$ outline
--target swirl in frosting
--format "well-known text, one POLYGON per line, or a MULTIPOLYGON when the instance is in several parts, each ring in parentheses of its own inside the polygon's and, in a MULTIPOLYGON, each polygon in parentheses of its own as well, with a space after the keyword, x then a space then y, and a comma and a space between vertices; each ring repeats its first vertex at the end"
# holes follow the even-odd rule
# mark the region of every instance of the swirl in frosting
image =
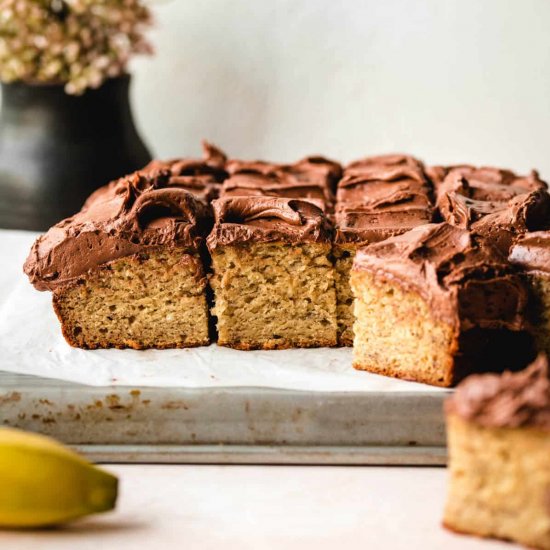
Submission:
POLYGON ((166 246, 181 247, 194 252, 198 251, 210 226, 209 221, 211 217, 209 207, 186 190, 171 184, 171 174, 165 170, 157 170, 152 174, 136 172, 99 189, 91 195, 80 212, 60 222, 36 240, 24 265, 24 270, 37 290, 53 290, 74 281, 92 269, 119 258, 144 252, 153 247, 166 246))

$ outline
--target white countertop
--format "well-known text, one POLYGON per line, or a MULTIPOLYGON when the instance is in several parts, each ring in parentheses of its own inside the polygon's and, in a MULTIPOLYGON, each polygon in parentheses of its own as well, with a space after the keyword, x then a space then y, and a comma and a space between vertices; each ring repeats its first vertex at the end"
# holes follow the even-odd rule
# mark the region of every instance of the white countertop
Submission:
POLYGON ((440 526, 446 487, 446 470, 442 468, 359 467, 110 465, 105 467, 120 476, 121 492, 116 512, 90 518, 60 530, 25 532, 0 532, 1 550, 33 548, 63 550, 105 549, 134 550, 138 548, 161 549, 221 549, 313 548, 320 550, 332 548, 351 549, 462 549, 514 549, 513 545, 450 534, 440 526))

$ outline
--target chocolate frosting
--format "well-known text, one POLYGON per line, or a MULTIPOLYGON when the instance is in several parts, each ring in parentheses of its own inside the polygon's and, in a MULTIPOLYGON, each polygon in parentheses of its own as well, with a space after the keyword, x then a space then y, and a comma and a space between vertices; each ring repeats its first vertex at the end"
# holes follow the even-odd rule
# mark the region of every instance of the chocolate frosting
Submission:
POLYGON ((550 385, 548 363, 547 357, 541 353, 534 362, 526 369, 516 373, 506 372, 500 375, 494 374, 473 375, 469 377, 459 385, 455 393, 446 402, 445 406, 447 414, 453 414, 479 425, 490 428, 504 428, 533 427, 545 430, 550 430, 550 385))
POLYGON ((262 161, 245 161, 233 159, 226 163, 226 169, 230 175, 246 173, 259 174, 266 176, 270 176, 288 184, 293 184, 297 185, 301 184, 316 185, 320 187, 327 187, 333 191, 342 174, 342 168, 340 164, 324 157, 318 156, 310 156, 291 164, 278 164, 262 161))
POLYGON ((451 165, 445 166, 441 165, 429 166, 425 168, 426 173, 428 177, 436 190, 451 170, 459 169, 463 169, 474 168, 470 165, 466 164, 458 164, 456 165, 451 165))
POLYGON ((435 165, 437 166, 429 166, 425 169, 427 177, 429 178, 435 188, 439 183, 440 185, 451 168, 445 166, 435 165))
POLYGON ((370 156, 354 161, 347 165, 346 170, 347 171, 355 169, 362 169, 369 166, 377 166, 375 167, 386 166, 393 167, 397 166, 418 168, 423 170, 424 166, 420 160, 410 155, 399 153, 392 153, 375 156, 370 156))
POLYGON ((538 271, 550 274, 550 231, 536 231, 538 232, 527 233, 519 237, 511 249, 509 257, 509 261, 528 271, 538 271))
POLYGON ((227 168, 231 176, 222 186, 221 197, 237 197, 256 196, 307 199, 326 211, 332 211, 335 201, 333 188, 341 173, 341 168, 339 164, 321 157, 308 157, 293 164, 275 164, 262 161, 249 161, 232 160, 227 163, 227 168))
POLYGON ((321 209, 308 201, 295 199, 256 196, 252 197, 232 197, 216 199, 213 203, 215 222, 214 227, 207 239, 209 249, 214 249, 218 246, 247 243, 251 242, 258 243, 276 242, 295 243, 311 242, 318 243, 330 243, 330 227, 321 209))
POLYGON ((251 162, 234 160, 228 162, 227 167, 231 176, 222 187, 221 196, 225 197, 248 196, 269 196, 273 197, 307 199, 326 211, 331 211, 335 200, 333 188, 341 173, 341 168, 339 164, 321 157, 308 157, 288 166, 258 161, 251 162))
POLYGON ((380 241, 392 236, 398 235, 408 231, 413 228, 432 221, 432 210, 417 208, 411 204, 403 204, 396 207, 389 206, 384 208, 380 207, 376 208, 363 207, 359 205, 338 204, 336 208, 335 220, 336 224, 335 237, 335 242, 342 245, 349 244, 356 246, 380 241))
POLYGON ((473 328, 522 330, 525 326, 524 312, 527 302, 527 290, 519 275, 502 254, 487 242, 478 242, 468 230, 445 223, 423 225, 403 234, 368 246, 358 251, 355 257, 353 269, 371 271, 376 277, 386 280, 397 280, 404 288, 416 291, 426 300, 435 316, 459 330, 467 330, 473 328))
POLYGON ((24 265, 24 270, 33 285, 39 290, 53 290, 73 282, 90 270, 116 259, 144 252, 152 248, 163 246, 181 247, 192 252, 197 252, 209 227, 210 210, 187 191, 171 184, 171 173, 158 170, 151 174, 136 172, 99 189, 91 195, 79 213, 58 223, 36 240, 24 265))
POLYGON ((481 201, 505 202, 519 195, 533 191, 547 189, 547 185, 539 177, 537 171, 532 171, 528 176, 520 176, 511 171, 507 170, 489 167, 483 167, 479 168, 467 165, 463 165, 449 169, 442 182, 436 186, 437 204, 438 208, 441 199, 448 193, 453 191, 474 200, 481 201))
POLYGON ((342 168, 341 164, 335 161, 319 155, 313 155, 304 158, 293 164, 294 170, 308 172, 316 172, 322 175, 328 179, 333 189, 335 189, 336 185, 342 176, 342 168))
POLYGON ((402 233, 414 227, 432 221, 433 211, 431 200, 431 186, 424 172, 422 163, 413 157, 402 155, 387 155, 379 157, 371 157, 352 163, 346 167, 343 177, 338 186, 336 213, 336 242, 341 244, 348 243, 363 244, 382 240, 390 236, 402 233))
POLYGON ((448 222, 472 230, 474 233, 491 240, 506 256, 516 236, 526 232, 547 228, 550 217, 550 197, 547 192, 546 184, 540 179, 535 171, 527 176, 519 176, 511 171, 488 167, 478 168, 471 166, 460 166, 448 169, 447 173, 442 182, 436 186, 437 194, 437 207, 442 218, 448 222))
POLYGON ((169 171, 171 176, 170 185, 176 187, 187 190, 201 200, 209 202, 220 195, 221 184, 228 175, 225 169, 226 155, 219 149, 206 141, 202 141, 203 159, 182 158, 164 161, 158 160, 153 160, 140 171, 154 175, 157 171, 169 171))
POLYGON ((548 228, 550 220, 550 195, 544 190, 540 189, 529 193, 521 194, 507 201, 482 201, 469 198, 453 191, 442 197, 440 201, 440 211, 445 220, 454 225, 469 229, 474 233, 488 239, 506 255, 507 255, 514 240, 518 235, 531 231, 548 228))
POLYGON ((484 201, 472 199, 455 191, 451 191, 441 196, 439 202, 439 211, 443 220, 453 225, 466 228, 471 227, 472 223, 487 215, 502 211, 508 207, 508 202, 490 201, 484 201))
POLYGON ((314 182, 300 181, 287 174, 282 174, 281 176, 267 175, 251 172, 242 172, 234 175, 224 182, 221 192, 221 197, 256 196, 308 199, 324 210, 330 209, 334 202, 334 196, 329 187, 314 182))
POLYGON ((338 185, 337 199, 339 203, 359 203, 365 206, 385 204, 394 204, 406 202, 414 202, 419 207, 427 207, 431 206, 430 195, 430 185, 424 172, 422 163, 413 157, 402 155, 387 155, 380 157, 369 157, 352 163, 347 166, 342 179, 338 185))
POLYGON ((153 160, 140 171, 150 173, 159 170, 169 170, 173 176, 195 176, 212 175, 216 181, 221 182, 228 176, 225 167, 227 159, 225 153, 215 146, 204 140, 202 141, 203 155, 203 159, 183 158, 164 161, 160 160, 153 160))

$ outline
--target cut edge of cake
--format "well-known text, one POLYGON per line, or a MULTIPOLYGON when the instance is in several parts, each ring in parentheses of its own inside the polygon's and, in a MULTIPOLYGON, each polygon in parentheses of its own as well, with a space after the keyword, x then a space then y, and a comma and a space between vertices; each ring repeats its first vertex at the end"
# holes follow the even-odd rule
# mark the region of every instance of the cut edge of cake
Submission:
POLYGON ((169 250, 152 250, 119 259, 102 265, 71 284, 55 290, 53 294, 54 309, 60 321, 64 337, 72 346, 87 349, 110 348, 156 349, 194 347, 209 344, 208 319, 208 309, 205 292, 206 280, 198 256, 181 249, 176 248, 169 250))
POLYGON ((420 226, 404 234, 363 248, 356 254, 351 276, 355 312, 353 365, 356 369, 446 387, 453 385, 472 372, 523 368, 533 357, 534 351, 525 312, 528 300, 527 289, 513 267, 507 264, 498 251, 491 249, 488 243, 477 243, 467 230, 443 223, 420 226))
POLYGON ((316 347, 335 346, 337 341, 336 299, 331 255, 330 228, 322 210, 307 200, 269 197, 228 197, 214 201, 215 223, 207 242, 212 259, 213 272, 210 281, 215 297, 215 305, 212 312, 217 319, 218 344, 239 349, 283 349, 293 347, 316 347))

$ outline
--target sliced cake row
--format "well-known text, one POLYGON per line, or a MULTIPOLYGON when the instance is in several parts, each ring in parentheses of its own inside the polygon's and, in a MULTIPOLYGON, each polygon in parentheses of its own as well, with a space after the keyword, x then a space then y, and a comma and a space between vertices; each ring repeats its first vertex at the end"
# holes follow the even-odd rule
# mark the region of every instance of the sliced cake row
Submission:
POLYGON ((242 349, 335 346, 353 343, 354 299, 349 280, 352 272, 356 316, 355 367, 441 385, 454 384, 469 372, 495 368, 493 348, 498 349, 505 366, 525 365, 532 355, 529 294, 520 259, 507 260, 509 249, 524 234, 549 227, 550 197, 535 172, 524 178, 504 170, 465 166, 425 168, 420 161, 402 154, 363 159, 345 167, 321 157, 309 157, 291 165, 230 160, 217 148, 205 143, 204 158, 153 162, 142 170, 94 192, 79 213, 55 226, 35 243, 24 269, 39 290, 53 290, 55 307, 68 342, 78 347, 183 347, 208 344, 213 335, 208 309, 216 316, 218 344, 242 349))
POLYGON ((95 191, 78 214, 57 224, 35 242, 23 269, 37 289, 53 291, 54 308, 60 320, 64 336, 71 345, 90 349, 106 347, 157 348, 205 345, 211 341, 209 315, 210 287, 216 292, 214 314, 218 316, 218 343, 241 349, 334 346, 337 342, 335 290, 331 256, 331 228, 327 212, 334 207, 334 187, 340 176, 340 165, 313 156, 292 165, 227 161, 224 154, 206 143, 203 160, 155 161, 142 170, 95 191), (212 269, 210 286, 206 278, 212 269))

